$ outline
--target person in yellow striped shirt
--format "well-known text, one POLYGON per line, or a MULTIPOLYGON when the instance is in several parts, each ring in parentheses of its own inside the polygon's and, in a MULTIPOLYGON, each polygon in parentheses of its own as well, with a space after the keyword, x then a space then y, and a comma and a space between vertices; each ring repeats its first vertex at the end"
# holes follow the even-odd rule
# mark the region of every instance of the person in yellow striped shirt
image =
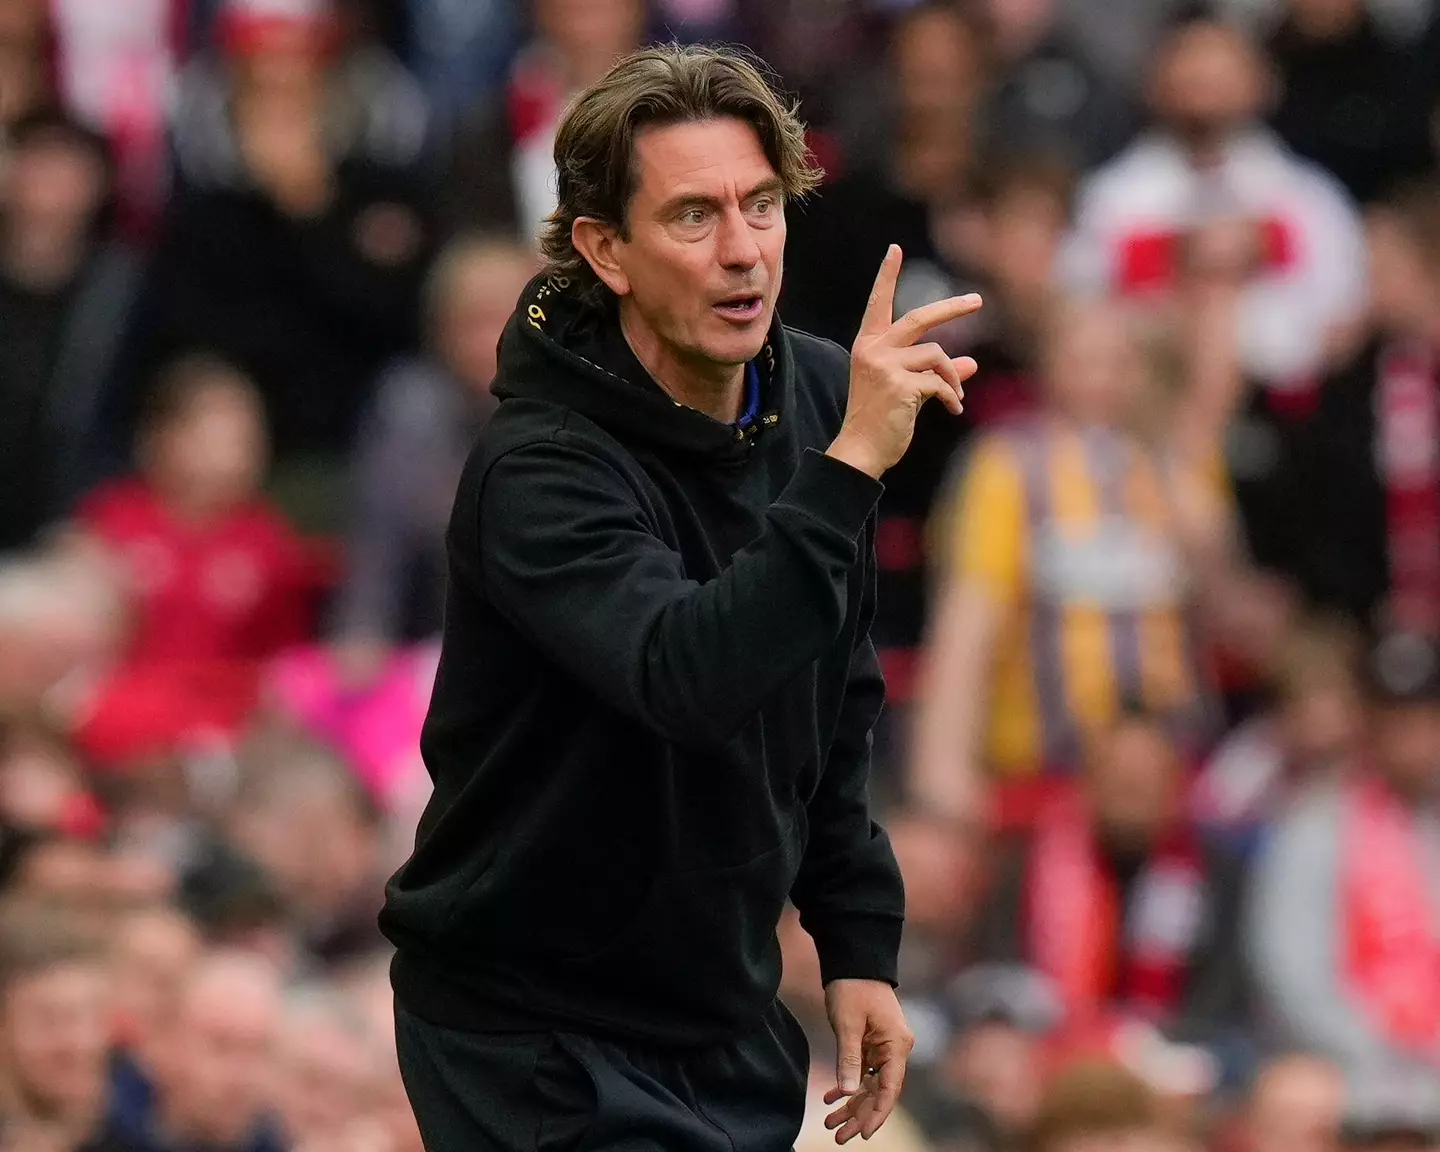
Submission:
POLYGON ((911 795, 928 808, 959 817, 974 815, 985 769, 1005 779, 1067 771, 1078 763, 1089 734, 1107 725, 1128 702, 1162 711, 1173 719, 1178 739, 1198 738, 1209 723, 1209 692, 1192 617, 1197 551, 1208 557, 1223 551, 1225 515, 1219 485, 1193 452, 1186 460, 1132 430, 1148 384, 1146 359, 1117 305, 1064 304, 1054 314, 1043 351, 1044 403, 1037 413, 986 432, 972 446, 952 498, 941 506, 936 542, 941 570, 923 657, 911 762, 911 795))

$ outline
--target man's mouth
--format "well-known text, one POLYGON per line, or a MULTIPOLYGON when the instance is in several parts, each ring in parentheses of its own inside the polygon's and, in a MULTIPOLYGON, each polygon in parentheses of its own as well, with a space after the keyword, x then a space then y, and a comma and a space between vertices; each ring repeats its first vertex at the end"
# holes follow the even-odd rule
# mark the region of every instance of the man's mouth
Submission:
POLYGON ((749 322, 759 317, 763 311, 764 299, 761 294, 738 294, 726 298, 715 305, 715 310, 728 319, 740 322, 749 322))

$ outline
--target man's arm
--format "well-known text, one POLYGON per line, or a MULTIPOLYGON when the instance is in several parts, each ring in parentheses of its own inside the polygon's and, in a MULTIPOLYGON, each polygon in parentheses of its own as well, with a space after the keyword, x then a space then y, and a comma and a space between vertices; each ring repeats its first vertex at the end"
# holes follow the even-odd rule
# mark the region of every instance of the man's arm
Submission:
POLYGON ((849 579, 864 526, 883 490, 877 480, 819 452, 806 452, 794 478, 765 513, 763 531, 715 578, 702 584, 686 574, 681 556, 662 539, 636 491, 614 466, 561 434, 554 439, 513 449, 496 460, 482 478, 470 522, 478 525, 478 538, 458 548, 462 573, 468 560, 480 585, 498 609, 571 675, 600 697, 671 741, 722 742, 757 713, 782 685, 833 644, 846 615, 849 579))

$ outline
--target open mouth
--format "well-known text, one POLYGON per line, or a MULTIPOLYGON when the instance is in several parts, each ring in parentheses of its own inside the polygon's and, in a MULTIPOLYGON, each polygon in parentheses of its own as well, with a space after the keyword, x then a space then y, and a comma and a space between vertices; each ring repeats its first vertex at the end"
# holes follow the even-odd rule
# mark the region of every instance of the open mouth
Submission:
POLYGON ((763 297, 757 294, 732 297, 715 304, 715 310, 728 319, 740 322, 749 322, 759 317, 763 310, 763 297))

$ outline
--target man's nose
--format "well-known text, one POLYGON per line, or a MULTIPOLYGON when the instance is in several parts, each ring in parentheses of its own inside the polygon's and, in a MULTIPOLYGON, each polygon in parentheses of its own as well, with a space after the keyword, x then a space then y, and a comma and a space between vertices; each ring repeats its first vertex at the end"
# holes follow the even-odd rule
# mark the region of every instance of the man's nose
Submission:
POLYGON ((739 206, 734 206, 725 212, 720 223, 718 258, 723 267, 747 271, 755 267, 760 261, 760 249, 749 224, 739 206))

